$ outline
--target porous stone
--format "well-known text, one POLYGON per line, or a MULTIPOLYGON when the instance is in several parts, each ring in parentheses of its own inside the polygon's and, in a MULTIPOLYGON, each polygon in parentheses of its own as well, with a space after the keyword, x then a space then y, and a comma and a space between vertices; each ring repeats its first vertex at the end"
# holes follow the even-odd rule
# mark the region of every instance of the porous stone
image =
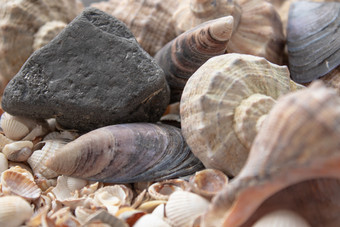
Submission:
POLYGON ((32 54, 15 77, 10 81, 5 90, 2 101, 2 106, 5 111, 11 114, 33 118, 47 118, 56 117, 58 123, 63 127, 87 131, 106 125, 133 122, 154 122, 159 120, 169 102, 169 89, 163 71, 149 55, 141 48, 132 34, 121 21, 99 10, 92 8, 87 8, 76 18, 54 39, 48 44, 32 54))

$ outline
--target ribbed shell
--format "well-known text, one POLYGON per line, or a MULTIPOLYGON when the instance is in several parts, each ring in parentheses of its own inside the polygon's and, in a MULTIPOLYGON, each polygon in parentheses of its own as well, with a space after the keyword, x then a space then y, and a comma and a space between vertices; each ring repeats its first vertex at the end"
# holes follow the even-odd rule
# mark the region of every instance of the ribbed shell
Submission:
POLYGON ((83 135, 59 149, 57 153, 48 160, 47 166, 61 174, 98 181, 123 183, 143 181, 153 181, 189 175, 195 172, 203 167, 200 161, 192 154, 184 140, 179 129, 172 126, 158 124, 144 123, 132 123, 128 124, 121 124, 109 126, 97 129, 83 135))
POLYGON ((257 133, 257 129, 256 125, 264 120, 262 116, 267 114, 273 105, 273 101, 282 95, 302 87, 289 79, 289 73, 287 67, 275 65, 263 58, 249 55, 235 54, 225 54, 210 59, 195 72, 188 81, 184 89, 180 106, 181 119, 183 136, 184 136, 193 153, 200 159, 207 168, 213 168, 221 170, 229 175, 236 175, 240 170, 244 164, 247 158, 249 150, 248 145, 245 141, 252 142, 257 133), (252 118, 250 114, 255 112, 256 116, 252 118), (237 112, 244 114, 237 114, 236 109, 241 109, 237 112), (252 123, 248 121, 252 119, 252 123))
POLYGON ((25 161, 29 158, 32 153, 33 143, 30 141, 18 141, 5 145, 2 152, 5 154, 8 159, 9 160, 17 162, 21 162, 25 161))
POLYGON ((16 74, 27 59, 33 52, 33 47, 35 35, 42 26, 46 23, 55 20, 61 21, 67 24, 84 8, 81 2, 77 0, 60 0, 56 1, 46 0, 36 0, 38 1, 24 0, 17 1, 9 0, 0 0, 0 37, 3 37, 0 40, 0 74, 4 77, 9 80, 16 74))
POLYGON ((5 197, 0 197, 0 226, 12 227, 16 227, 21 225, 33 215, 33 210, 28 202, 26 201, 22 198, 18 196, 3 196, 5 197))
POLYGON ((117 2, 117 0, 112 0, 105 3, 97 3, 90 5, 102 10, 124 22, 131 31, 142 48, 148 52, 152 56, 167 43, 176 37, 175 30, 172 23, 171 16, 176 9, 179 1, 177 0, 166 1, 162 0, 126 0, 117 2))
POLYGON ((321 77, 328 73, 340 64, 340 3, 332 2, 325 2, 321 3, 311 2, 296 2, 291 5, 289 12, 287 31, 287 39, 289 66, 292 79, 299 83, 306 83, 321 77))

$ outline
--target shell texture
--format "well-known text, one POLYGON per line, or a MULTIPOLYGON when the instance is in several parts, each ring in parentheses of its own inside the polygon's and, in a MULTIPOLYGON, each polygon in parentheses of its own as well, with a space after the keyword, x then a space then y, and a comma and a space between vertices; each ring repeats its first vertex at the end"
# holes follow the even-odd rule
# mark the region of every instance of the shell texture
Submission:
POLYGON ((267 114, 274 104, 276 99, 282 95, 303 87, 295 83, 289 79, 289 73, 287 67, 273 64, 263 58, 254 56, 232 53, 211 58, 196 71, 188 81, 184 89, 181 101, 180 108, 182 132, 193 153, 200 159, 207 168, 214 168, 220 170, 229 175, 235 176, 241 169, 247 158, 251 144, 267 114))
POLYGON ((137 221, 133 226, 136 227, 146 227, 144 226, 153 227, 171 227, 170 225, 161 218, 155 215, 149 214, 145 214, 147 215, 144 215, 140 218, 137 221))
POLYGON ((157 182, 149 186, 148 191, 148 192, 151 197, 152 198, 156 200, 168 200, 169 197, 173 192, 178 191, 189 191, 190 187, 187 181, 179 179, 169 179, 171 180, 160 181, 162 182, 157 182))
MULTIPOLYGON (((109 224, 106 226, 120 227, 128 227, 128 225, 124 222, 118 218, 114 216, 103 210, 101 210, 89 216, 86 222, 85 221, 85 226, 91 226, 92 223, 94 227, 95 226, 101 226, 100 224, 109 224)), ((105 226, 107 225, 103 225, 105 226)))
POLYGON ((246 164, 240 173, 217 195, 213 199, 211 208, 204 216, 203 226, 215 225, 220 226, 238 226, 245 222, 260 205, 264 201, 275 193, 293 184, 314 178, 339 178, 339 156, 340 145, 338 141, 340 134, 340 107, 340 98, 334 89, 327 88, 319 81, 312 84, 309 88, 289 94, 281 98, 271 111, 255 139, 246 164))
POLYGON ((161 67, 165 73, 167 81, 170 87, 171 93, 170 103, 181 101, 180 100, 182 92, 187 80, 197 69, 211 57, 224 54, 227 48, 227 45, 232 33, 233 25, 233 17, 229 16, 206 22, 180 35, 166 45, 156 54, 155 58, 157 62, 161 67))
POLYGON ((106 182, 123 183, 129 183, 141 181, 153 181, 189 175, 203 168, 202 164, 191 152, 184 140, 179 129, 175 127, 161 124, 143 123, 131 123, 129 124, 121 124, 104 127, 97 129, 83 135, 59 149, 57 153, 46 162, 47 166, 60 174, 86 179, 106 182), (133 161, 134 165, 130 165, 133 161))
POLYGON ((0 197, 0 226, 15 227, 19 226, 25 222, 27 220, 33 215, 33 210, 28 202, 26 201, 22 198, 18 196, 3 196, 5 197, 0 197))
POLYGON ((90 5, 102 10, 124 22, 131 31, 142 48, 148 52, 152 56, 167 43, 176 37, 176 35, 171 18, 172 14, 176 9, 179 1, 177 0, 168 1, 160 0, 129 0, 121 1, 113 0, 106 3, 97 3, 90 5))
POLYGON ((314 2, 294 2, 291 6, 289 12, 287 31, 287 40, 289 67, 292 79, 299 83, 305 83, 310 82, 323 76, 335 68, 340 64, 340 31, 339 27, 340 15, 340 3, 334 2, 324 2, 320 3, 314 2))
POLYGON ((6 170, 8 169, 8 161, 6 157, 3 153, 0 153, 0 174, 6 170))
MULTIPOLYGON (((34 50, 33 46, 35 42, 35 35, 45 24, 51 21, 60 21, 67 24, 81 12, 83 8, 82 3, 78 0, 62 0, 58 1, 42 0, 35 1, 27 0, 14 1, 12 0, 0 0, 0 37, 3 37, 0 41, 0 74, 8 80, 10 80, 19 70, 28 57, 32 54, 34 50)), ((40 39, 40 35, 37 35, 37 39, 40 39)))
POLYGON ((32 153, 33 143, 30 141, 18 141, 5 145, 2 152, 5 154, 8 159, 9 160, 17 162, 21 162, 25 161, 29 158, 32 153))
POLYGON ((320 78, 325 84, 327 87, 331 87, 337 90, 340 95, 340 66, 339 66, 337 67, 324 76, 320 78))
POLYGON ((35 51, 36 50, 46 45, 47 44, 55 37, 65 28, 67 24, 65 22, 59 21, 52 21, 45 23, 38 31, 34 36, 33 50, 35 51))
POLYGON ((266 215, 256 222, 253 226, 254 227, 270 227, 274 226, 279 227, 293 227, 291 226, 298 227, 310 227, 310 225, 300 216, 294 212, 293 212, 289 210, 279 210, 270 213, 266 215))
POLYGON ((13 142, 15 142, 4 135, 2 134, 0 134, 0 151, 2 151, 5 145, 9 144, 13 142))

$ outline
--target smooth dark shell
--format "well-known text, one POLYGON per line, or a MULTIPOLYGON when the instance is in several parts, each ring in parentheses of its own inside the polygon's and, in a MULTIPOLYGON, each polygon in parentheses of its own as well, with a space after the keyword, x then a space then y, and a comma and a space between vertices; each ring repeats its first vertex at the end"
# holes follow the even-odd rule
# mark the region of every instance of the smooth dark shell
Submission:
POLYGON ((122 124, 109 126, 97 129, 83 135, 57 151, 55 155, 48 162, 48 166, 60 174, 92 180, 105 182, 128 183, 143 181, 155 181, 190 175, 203 168, 203 164, 193 155, 183 138, 180 129, 167 125, 147 123, 132 123, 130 124, 122 124))
POLYGON ((289 61, 289 66, 292 79, 299 83, 307 83, 323 76, 335 68, 340 64, 340 3, 332 2, 325 2, 321 3, 311 2, 296 2, 291 5, 289 13, 287 31, 287 41, 289 61))

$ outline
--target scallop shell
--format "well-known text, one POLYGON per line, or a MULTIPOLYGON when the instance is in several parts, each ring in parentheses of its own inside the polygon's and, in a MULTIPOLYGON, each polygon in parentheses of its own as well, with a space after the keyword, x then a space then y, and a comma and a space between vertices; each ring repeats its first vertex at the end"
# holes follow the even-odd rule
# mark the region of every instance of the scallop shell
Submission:
POLYGON ((160 180, 188 175, 203 168, 202 164, 199 161, 191 152, 185 142, 179 129, 175 127, 166 125, 147 123, 131 123, 129 124, 121 124, 103 127, 92 131, 83 135, 59 149, 57 153, 47 161, 47 166, 60 174, 92 180, 108 182, 125 183, 143 181, 160 180), (134 161, 134 165, 130 164, 134 161))
POLYGON ((31 208, 29 203, 22 198, 18 196, 3 196, 5 197, 0 197, 0 226, 12 227, 16 227, 21 225, 33 215, 33 209, 31 208))
POLYGON ((51 21, 61 21, 67 24, 82 11, 83 7, 82 3, 77 0, 62 0, 58 1, 42 0, 35 1, 25 0, 20 1, 4 0, 0 0, 0 35, 3 39, 0 39, 0 74, 8 80, 9 80, 16 74, 27 59, 34 51, 33 46, 35 42, 35 35, 43 25, 51 21))
POLYGON ((214 169, 205 169, 195 173, 195 175, 191 177, 189 182, 193 192, 202 196, 210 200, 213 196, 214 196, 226 186, 228 182, 228 177, 222 172, 218 170, 214 169))
POLYGON ((340 61, 340 33, 339 24, 340 18, 339 13, 340 7, 340 3, 332 2, 325 2, 321 3, 313 2, 295 2, 291 4, 289 12, 287 32, 287 40, 289 64, 292 79, 299 83, 306 83, 321 77, 328 73, 339 65, 340 61))
POLYGON ((203 163, 208 168, 213 168, 221 170, 229 175, 236 175, 240 170, 246 161, 252 142, 265 119, 266 115, 275 103, 275 99, 282 95, 303 87, 289 80, 289 73, 287 67, 273 64, 263 58, 249 55, 235 54, 225 54, 210 59, 195 72, 188 81, 184 89, 180 106, 182 133, 193 152, 203 163))
MULTIPOLYGON (((339 178, 339 156, 340 145, 338 141, 340 130, 339 124, 340 120, 340 98, 334 89, 327 88, 319 81, 313 83, 309 88, 289 94, 281 98, 271 111, 255 139, 246 164, 240 173, 217 195, 213 199, 211 208, 204 216, 203 226, 222 226, 238 226, 245 222, 266 199, 288 186, 311 179, 324 178, 339 178)), ((339 219, 334 226, 340 225, 339 219)), ((329 200, 329 204, 333 204, 334 200, 329 200)))
POLYGON ((162 182, 157 182, 149 186, 148 191, 148 193, 151 197, 152 198, 156 200, 168 200, 169 197, 173 192, 178 191, 189 191, 190 189, 189 183, 187 181, 179 179, 169 179, 171 180, 160 181, 162 182))
POLYGON ((90 6, 92 6, 102 10, 124 22, 131 31, 142 48, 148 52, 152 56, 167 43, 176 37, 176 35, 171 18, 172 14, 176 9, 179 1, 177 0, 168 1, 160 0, 130 0, 120 1, 117 4, 117 0, 111 0, 106 4, 102 2, 100 3, 95 3, 90 6), (111 7, 107 5, 113 5, 111 7))
POLYGON ((270 227, 274 226, 279 227, 293 227, 291 226, 298 227, 310 227, 310 226, 301 216, 296 213, 289 210, 277 210, 266 215, 256 222, 252 227, 270 227))
POLYGON ((204 63, 211 57, 224 54, 227 48, 227 45, 232 33, 233 23, 233 17, 229 16, 206 22, 197 26, 194 28, 180 35, 166 45, 159 51, 157 53, 155 57, 156 61, 161 67, 165 73, 167 81, 171 90, 171 96, 170 101, 171 103, 179 101, 184 87, 189 77, 204 63))
POLYGON ((194 222, 196 218, 203 214, 208 209, 209 203, 206 199, 196 194, 190 192, 182 191, 178 191, 171 194, 165 208, 166 215, 172 226, 177 227, 191 227, 194 222))
POLYGON ((55 152, 66 144, 66 142, 61 140, 46 140, 48 141, 43 141, 37 144, 34 149, 33 153, 27 161, 28 163, 31 167, 35 175, 36 174, 38 173, 47 178, 53 178, 58 176, 59 174, 54 171, 47 166, 46 167, 46 162, 49 158, 55 154, 55 152), (39 149, 38 148, 42 146, 42 147, 43 148, 39 149))
POLYGON ((57 184, 56 187, 53 188, 52 191, 56 197, 57 200, 62 201, 68 199, 72 197, 72 193, 76 190, 78 190, 86 186, 88 182, 84 180, 80 179, 72 178, 65 176, 59 176, 57 180, 57 184), (71 185, 70 183, 71 181, 71 185))
POLYGON ((17 166, 18 167, 13 167, 3 172, 2 171, 1 178, 2 192, 6 195, 17 195, 22 197, 28 200, 33 200, 38 198, 41 194, 41 190, 36 184, 34 181, 33 177, 30 172, 17 166))
POLYGON ((21 162, 25 161, 29 158, 32 153, 33 143, 30 141, 18 141, 5 145, 2 152, 5 154, 8 159, 9 160, 17 162, 21 162))

